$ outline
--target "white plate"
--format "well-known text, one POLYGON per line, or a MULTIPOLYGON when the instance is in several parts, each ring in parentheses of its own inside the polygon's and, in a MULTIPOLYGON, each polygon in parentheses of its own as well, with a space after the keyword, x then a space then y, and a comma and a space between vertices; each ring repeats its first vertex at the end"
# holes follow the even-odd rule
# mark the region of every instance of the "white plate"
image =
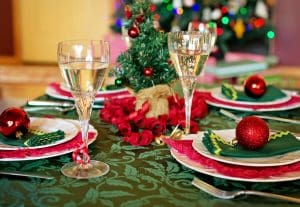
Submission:
MULTIPOLYGON (((197 137, 198 138, 194 138, 192 146, 198 153, 208 158, 225 163, 237 165, 247 166, 260 167, 268 167, 285 165, 294 163, 300 161, 300 150, 279 155, 275 156, 259 158, 247 158, 233 157, 229 157, 218 155, 211 154, 206 148, 204 144, 202 143, 202 139, 204 135, 204 132, 200 132, 196 135, 197 137)), ((229 129, 227 130, 214 130, 213 132, 225 139, 227 141, 231 141, 235 136, 235 129, 229 129)), ((300 137, 296 138, 300 139, 300 137)))
POLYGON ((217 98, 215 98, 211 91, 199 91, 199 92, 203 97, 205 100, 207 104, 218 107, 223 108, 242 111, 252 111, 250 112, 257 111, 263 112, 272 111, 281 111, 288 110, 300 107, 300 100, 299 96, 294 94, 290 93, 290 99, 280 103, 262 104, 264 105, 256 104, 236 103, 235 101, 221 100, 217 98))
MULTIPOLYGON (((121 89, 112 90, 102 91, 98 92, 95 98, 95 102, 103 102, 105 99, 106 98, 101 96, 101 95, 106 96, 111 95, 120 98, 124 97, 128 97, 132 96, 125 87, 121 89), (118 94, 119 93, 121 94, 118 94)), ((64 95, 57 92, 55 88, 51 87, 51 85, 48 85, 46 88, 45 93, 51 97, 63 100, 74 100, 74 98, 69 96, 64 95)), ((60 88, 66 92, 70 92, 69 90, 65 90, 65 87, 61 87, 60 85, 60 88)))
POLYGON ((286 95, 285 97, 280 98, 273 101, 258 102, 246 101, 241 101, 228 99, 225 95, 222 94, 221 87, 218 87, 211 90, 211 94, 215 99, 231 103, 245 104, 250 105, 258 105, 273 104, 277 104, 284 103, 291 99, 291 95, 287 92, 283 91, 286 95))
MULTIPOLYGON (((35 160, 48 158, 62 155, 73 152, 76 148, 74 145, 72 148, 66 148, 62 150, 56 150, 49 152, 46 151, 44 152, 40 155, 31 155, 26 152, 26 149, 21 149, 22 153, 23 153, 24 157, 10 157, 0 158, 0 161, 18 161, 35 160)), ((91 137, 88 141, 88 145, 94 142, 95 141, 98 134, 97 130, 91 125, 89 125, 89 133, 94 133, 93 137, 91 137)), ((79 121, 75 120, 68 119, 64 120, 67 121, 75 125, 78 131, 80 130, 80 125, 79 121)), ((67 142, 63 143, 60 145, 65 145, 69 143, 67 142)), ((49 148, 54 148, 54 149, 58 146, 52 146, 49 148)), ((42 150, 40 149, 31 149, 34 150, 42 150)))
POLYGON ((27 149, 35 149, 53 146, 66 142, 70 140, 76 136, 79 131, 77 127, 72 123, 63 119, 51 118, 44 118, 30 117, 30 129, 33 130, 41 131, 47 133, 55 132, 59 130, 63 131, 65 133, 65 137, 62 139, 52 143, 44 145, 28 147, 24 146, 25 147, 21 146, 9 145, 0 141, 0 150, 6 150, 27 149))
POLYGON ((300 179, 300 171, 296 171, 283 174, 279 176, 266 178, 254 178, 256 177, 250 178, 244 178, 225 175, 221 173, 219 173, 216 169, 212 168, 208 168, 199 163, 194 161, 190 159, 189 158, 173 149, 171 149, 171 155, 181 164, 189 168, 201 173, 209 175, 215 177, 231 180, 239 181, 256 182, 279 182, 296 180, 300 179))

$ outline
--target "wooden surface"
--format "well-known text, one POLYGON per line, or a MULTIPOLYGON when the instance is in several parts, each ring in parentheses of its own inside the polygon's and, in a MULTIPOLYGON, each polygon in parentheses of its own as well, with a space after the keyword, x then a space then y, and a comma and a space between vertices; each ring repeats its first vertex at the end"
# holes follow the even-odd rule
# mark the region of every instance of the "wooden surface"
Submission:
POLYGON ((59 68, 56 66, 36 66, 10 65, 5 66, 0 66, 0 110, 7 107, 12 106, 19 106, 23 104, 28 100, 35 98, 45 93, 45 87, 51 82, 55 81, 60 82, 61 80, 59 72, 59 68))

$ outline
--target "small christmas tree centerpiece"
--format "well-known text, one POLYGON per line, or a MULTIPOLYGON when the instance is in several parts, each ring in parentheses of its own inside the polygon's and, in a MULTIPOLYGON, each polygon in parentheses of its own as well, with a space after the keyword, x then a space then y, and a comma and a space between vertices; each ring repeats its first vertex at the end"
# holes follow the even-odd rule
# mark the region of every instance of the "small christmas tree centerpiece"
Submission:
POLYGON ((148 117, 152 116, 156 117, 162 114, 168 114, 168 104, 167 97, 171 95, 170 85, 177 77, 176 71, 174 69, 170 60, 167 44, 167 34, 157 30, 155 27, 155 14, 156 6, 149 0, 144 1, 135 1, 134 3, 126 5, 124 9, 126 20, 124 24, 131 40, 131 47, 126 51, 120 54, 117 60, 119 64, 115 69, 115 73, 117 77, 116 81, 125 85, 134 91, 137 99, 136 105, 136 109, 139 109, 145 101, 148 101, 150 105, 150 110, 147 114, 148 117))

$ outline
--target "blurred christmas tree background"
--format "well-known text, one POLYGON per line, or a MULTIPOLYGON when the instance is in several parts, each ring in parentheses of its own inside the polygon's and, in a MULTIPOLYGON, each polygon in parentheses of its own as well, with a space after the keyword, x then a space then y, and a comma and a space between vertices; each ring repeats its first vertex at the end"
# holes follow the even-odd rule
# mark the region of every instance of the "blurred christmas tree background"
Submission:
MULTIPOLYGON (((212 55, 219 59, 223 59, 226 52, 231 51, 249 52, 258 54, 269 55, 270 47, 272 40, 275 36, 274 27, 272 23, 272 10, 277 0, 152 0, 152 2, 156 7, 154 19, 157 29, 166 32, 180 30, 188 30, 188 27, 195 27, 200 22, 208 22, 212 21, 217 23, 217 32, 218 36, 216 49, 212 55)), ((116 32, 121 33, 122 31, 122 26, 127 24, 127 21, 125 17, 124 6, 128 4, 132 4, 134 0, 116 0, 115 6, 116 12, 114 16, 115 21, 111 28, 116 32)))

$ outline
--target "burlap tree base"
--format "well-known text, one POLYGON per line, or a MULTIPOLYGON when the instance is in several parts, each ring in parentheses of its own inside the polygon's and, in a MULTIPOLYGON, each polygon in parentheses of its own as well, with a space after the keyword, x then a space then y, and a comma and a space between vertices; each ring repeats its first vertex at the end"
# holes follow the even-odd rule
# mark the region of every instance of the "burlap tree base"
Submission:
POLYGON ((161 84, 163 85, 157 85, 150 88, 143 89, 136 93, 136 110, 137 110, 141 108, 143 103, 147 100, 150 105, 150 109, 148 113, 147 112, 146 117, 157 117, 160 115, 169 113, 169 108, 168 99, 167 99, 172 93, 171 87, 165 84, 161 84))

